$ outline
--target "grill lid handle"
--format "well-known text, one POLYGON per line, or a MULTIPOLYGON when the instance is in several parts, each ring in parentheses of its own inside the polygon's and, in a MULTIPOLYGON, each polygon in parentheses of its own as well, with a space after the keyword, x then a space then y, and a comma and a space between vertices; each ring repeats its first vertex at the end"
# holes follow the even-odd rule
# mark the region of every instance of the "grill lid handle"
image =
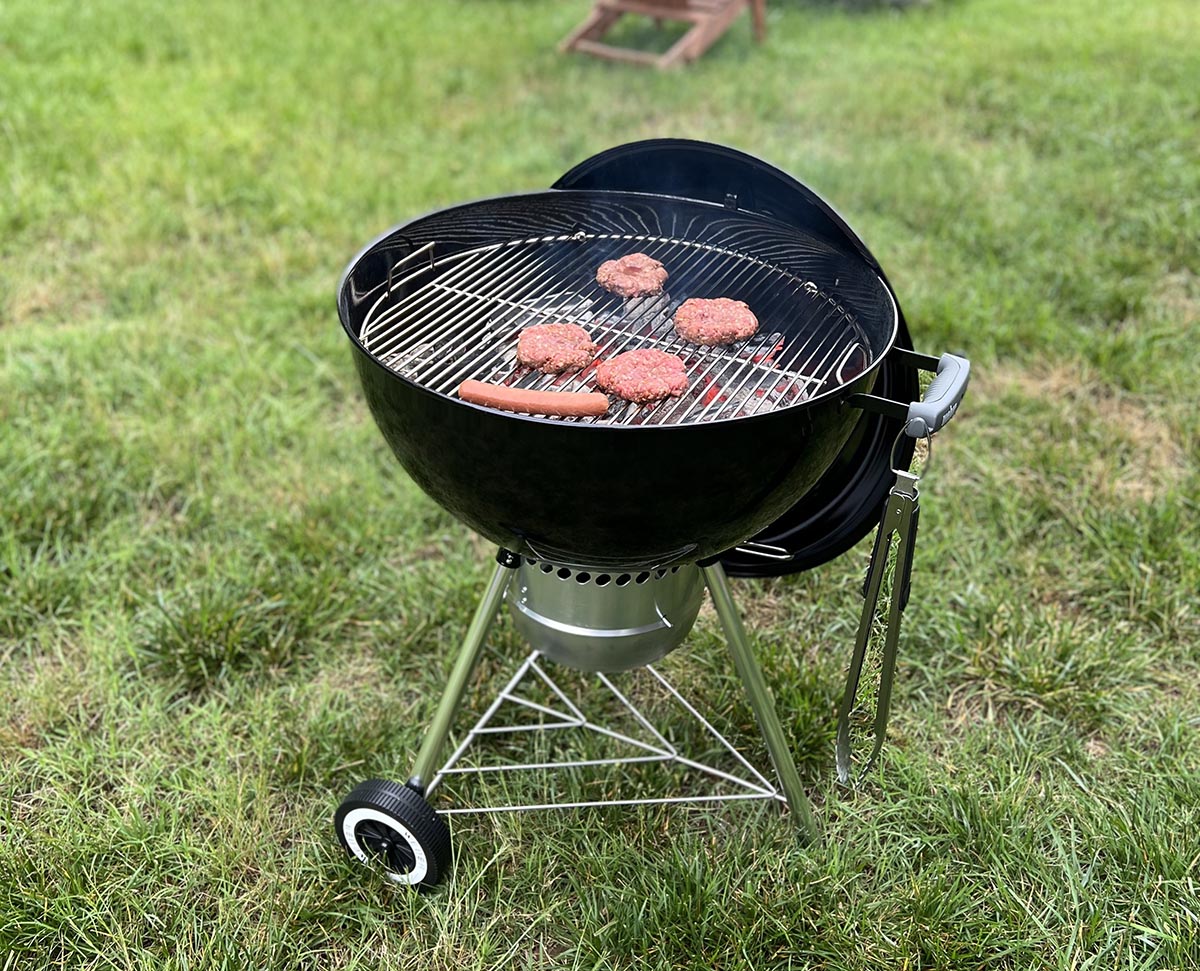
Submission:
POLYGON ((890 356, 905 365, 937 373, 921 400, 905 404, 869 394, 856 394, 848 397, 847 404, 904 421, 904 433, 915 439, 927 437, 944 427, 955 414, 965 394, 969 382, 970 362, 964 357, 946 352, 938 358, 895 347, 890 356))

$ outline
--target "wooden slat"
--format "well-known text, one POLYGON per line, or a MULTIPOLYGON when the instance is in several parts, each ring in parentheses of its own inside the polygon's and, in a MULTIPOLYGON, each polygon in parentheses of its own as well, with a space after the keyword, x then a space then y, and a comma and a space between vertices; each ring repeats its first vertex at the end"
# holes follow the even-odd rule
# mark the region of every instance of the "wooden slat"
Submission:
MULTIPOLYGON (((680 11, 710 11, 726 6, 729 2, 742 3, 746 0, 632 0, 639 3, 644 7, 652 7, 656 12, 652 15, 670 19, 680 11)), ((611 5, 619 5, 623 0, 597 0, 598 4, 611 5)))
POLYGON ((740 7, 730 4, 727 9, 714 15, 701 25, 693 32, 696 36, 692 39, 686 50, 685 56, 687 60, 696 60, 724 34, 741 12, 740 7))
POLYGON ((693 22, 700 22, 712 15, 711 11, 704 11, 685 8, 666 8, 650 0, 597 0, 596 7, 624 14, 638 14, 655 18, 693 22))
POLYGON ((659 55, 643 51, 619 47, 588 39, 578 39, 573 46, 574 50, 581 51, 608 59, 655 65, 660 61, 659 55))
POLYGON ((577 50, 582 40, 601 37, 622 16, 620 12, 605 10, 598 7, 593 9, 589 17, 567 36, 559 45, 559 51, 577 50))
POLYGON ((766 0, 751 0, 752 19, 753 23, 755 38, 758 43, 764 43, 766 36, 766 0))

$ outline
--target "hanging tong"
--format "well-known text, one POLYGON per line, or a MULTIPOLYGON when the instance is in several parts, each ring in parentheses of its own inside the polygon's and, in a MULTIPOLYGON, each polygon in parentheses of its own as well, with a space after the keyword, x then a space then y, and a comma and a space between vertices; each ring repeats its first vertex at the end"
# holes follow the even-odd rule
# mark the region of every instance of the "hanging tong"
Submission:
POLYGON ((894 537, 897 543, 895 571, 880 664, 879 683, 872 729, 874 741, 869 757, 859 773, 860 777, 872 767, 881 751, 888 721, 902 615, 909 599, 914 546, 919 516, 918 475, 895 469, 897 480, 888 495, 863 586, 864 605, 838 720, 836 747, 836 767, 839 781, 848 785, 852 780, 852 757, 850 736, 851 716, 855 709, 860 681, 878 612, 879 602, 894 537))

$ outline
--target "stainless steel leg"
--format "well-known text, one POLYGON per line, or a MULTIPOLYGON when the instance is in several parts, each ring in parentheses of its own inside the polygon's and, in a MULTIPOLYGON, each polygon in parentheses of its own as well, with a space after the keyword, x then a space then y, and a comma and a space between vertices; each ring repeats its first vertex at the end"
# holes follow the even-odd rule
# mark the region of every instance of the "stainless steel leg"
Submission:
POLYGON ((789 807, 798 817, 805 842, 818 842, 819 833, 810 802, 805 792, 760 667, 751 649, 736 606, 733 601, 723 569, 719 562, 701 568, 724 631, 736 670, 745 687, 789 807))
POLYGON ((473 617, 433 719, 425 735, 408 786, 424 794, 426 781, 437 771, 439 757, 455 715, 464 696, 467 684, 480 656, 488 631, 498 611, 505 592, 519 560, 512 554, 502 551, 489 585, 473 617))

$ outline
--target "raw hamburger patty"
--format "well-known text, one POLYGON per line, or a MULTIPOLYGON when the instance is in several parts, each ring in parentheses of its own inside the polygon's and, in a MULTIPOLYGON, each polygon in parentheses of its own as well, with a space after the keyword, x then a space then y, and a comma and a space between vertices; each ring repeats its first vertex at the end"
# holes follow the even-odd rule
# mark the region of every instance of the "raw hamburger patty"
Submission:
POLYGON ((680 396, 688 385, 685 364, 679 357, 654 349, 640 349, 623 353, 596 366, 596 385, 630 401, 641 404, 672 396, 680 396))
POLYGON ((649 295, 661 292, 668 275, 662 263, 640 252, 624 256, 619 259, 606 261, 598 268, 596 278, 598 283, 607 290, 626 298, 649 295))
POLYGON ((686 340, 708 346, 727 344, 746 339, 757 332, 760 323, 744 302, 722 297, 713 299, 692 298, 684 302, 677 310, 674 319, 674 325, 678 334, 686 340))
POLYGON ((591 362, 595 355, 596 347, 585 330, 575 324, 559 323, 550 323, 529 327, 521 332, 518 339, 517 359, 520 364, 535 368, 546 374, 557 374, 565 371, 581 369, 591 362))

